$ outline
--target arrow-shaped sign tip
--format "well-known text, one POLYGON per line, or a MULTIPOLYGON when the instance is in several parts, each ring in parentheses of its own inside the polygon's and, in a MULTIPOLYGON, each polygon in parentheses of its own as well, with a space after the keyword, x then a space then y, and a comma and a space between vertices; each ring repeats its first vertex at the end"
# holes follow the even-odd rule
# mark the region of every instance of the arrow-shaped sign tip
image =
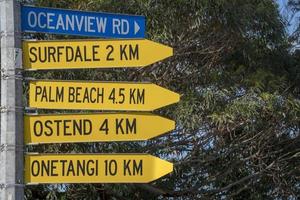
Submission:
POLYGON ((173 163, 167 161, 153 156, 151 156, 153 160, 152 159, 153 167, 154 171, 152 172, 152 176, 150 181, 148 182, 151 182, 160 178, 172 172, 173 172, 173 167, 174 169, 173 163))
POLYGON ((140 29, 140 27, 136 21, 134 21, 134 34, 138 34, 137 33, 140 29))

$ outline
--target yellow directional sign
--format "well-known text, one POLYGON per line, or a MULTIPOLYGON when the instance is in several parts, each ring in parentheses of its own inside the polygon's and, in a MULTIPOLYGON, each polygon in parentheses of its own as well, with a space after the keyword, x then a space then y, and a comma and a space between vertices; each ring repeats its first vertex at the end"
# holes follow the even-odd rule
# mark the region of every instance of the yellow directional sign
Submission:
POLYGON ((151 83, 133 83, 111 82, 96 82, 62 81, 29 81, 29 106, 34 108, 55 109, 74 109, 97 110, 124 110, 147 111, 151 111, 167 105, 175 103, 179 101, 179 94, 173 92, 151 83))
POLYGON ((173 55, 173 49, 167 46, 147 40, 104 40, 95 39, 91 40, 78 40, 56 41, 23 41, 23 64, 25 69, 43 70, 44 69, 59 69, 82 68, 100 68, 123 67, 141 67, 146 66, 171 56, 173 55))
POLYGON ((145 154, 59 154, 61 155, 46 154, 42 155, 38 154, 29 154, 25 156, 25 184, 50 183, 147 183, 155 180, 173 171, 173 164, 153 156, 145 154))
POLYGON ((44 115, 25 115, 24 120, 25 144, 52 143, 83 142, 110 141, 124 141, 147 140, 172 130, 175 128, 175 122, 171 120, 155 115, 150 114, 118 113, 101 113, 97 114, 66 114, 44 115))

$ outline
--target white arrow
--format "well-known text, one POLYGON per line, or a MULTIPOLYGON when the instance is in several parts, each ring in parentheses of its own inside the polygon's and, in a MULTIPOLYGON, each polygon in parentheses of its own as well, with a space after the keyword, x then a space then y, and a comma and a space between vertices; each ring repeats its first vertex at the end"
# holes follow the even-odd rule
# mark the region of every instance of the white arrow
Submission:
POLYGON ((138 22, 137 24, 135 20, 134 23, 134 34, 136 34, 140 29, 140 25, 139 27, 138 22))

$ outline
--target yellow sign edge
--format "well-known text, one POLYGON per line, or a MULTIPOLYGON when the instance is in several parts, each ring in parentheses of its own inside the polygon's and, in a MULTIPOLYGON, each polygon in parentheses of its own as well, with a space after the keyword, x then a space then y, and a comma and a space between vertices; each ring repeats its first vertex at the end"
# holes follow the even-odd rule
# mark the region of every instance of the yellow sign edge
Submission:
POLYGON ((152 154, 146 153, 79 153, 81 152, 77 153, 46 153, 30 152, 24 152, 24 155, 27 156, 56 156, 73 155, 91 155, 91 156, 95 155, 99 156, 104 155, 119 155, 123 156, 130 155, 147 155, 147 156, 159 158, 159 157, 151 155, 152 154))
POLYGON ((87 113, 83 112, 79 113, 78 112, 70 113, 72 112, 64 113, 41 113, 43 114, 35 113, 25 113, 24 116, 50 116, 57 115, 55 116, 70 115, 95 115, 102 114, 100 115, 111 114, 121 114, 138 115, 144 115, 153 116, 157 116, 168 119, 168 118, 154 113, 142 111, 138 112, 132 111, 125 112, 127 111, 113 111, 115 112, 109 111, 102 112, 96 111, 98 112, 92 112, 87 113))
MULTIPOLYGON (((41 82, 73 82, 84 83, 108 83, 125 84, 151 84, 155 85, 157 84, 148 81, 142 82, 144 81, 139 82, 127 81, 107 81, 91 80, 70 80, 54 79, 53 80, 47 79, 33 79, 28 81, 30 82, 28 83, 41 82)), ((156 85, 160 87, 162 86, 156 85)))
MULTIPOLYGON (((159 137, 161 137, 169 133, 175 129, 176 127, 176 122, 173 120, 163 116, 156 114, 142 111, 138 112, 131 112, 133 111, 126 112, 122 111, 120 112, 105 112, 85 113, 57 113, 37 114, 24 114, 24 117, 29 117, 48 116, 60 116, 79 115, 97 115, 102 114, 100 115, 111 114, 115 114, 134 115, 141 115, 148 116, 159 117, 166 120, 173 122, 173 124, 172 129, 171 129, 153 137, 149 138, 145 140, 134 140, 130 139, 126 140, 114 141, 115 142, 136 142, 150 140, 159 137)), ((24 145, 30 145, 49 144, 67 144, 74 143, 78 144, 83 143, 103 142, 104 143, 113 142, 111 141, 102 141, 96 140, 98 141, 81 141, 71 142, 73 141, 67 142, 50 142, 52 141, 46 142, 41 142, 43 143, 35 142, 28 142, 24 145)), ((25 144, 25 139, 24 142, 25 144)))
POLYGON ((40 43, 57 42, 74 42, 91 41, 147 41, 161 44, 162 45, 166 45, 160 43, 156 41, 148 40, 150 39, 136 38, 127 38, 129 39, 123 38, 125 39, 119 38, 113 39, 95 38, 91 38, 87 39, 85 38, 83 39, 64 39, 46 40, 35 40, 26 39, 22 40, 22 43, 40 43))
MULTIPOLYGON (((158 178, 159 179, 168 175, 174 171, 174 163, 173 163, 168 160, 166 160, 157 156, 154 156, 148 153, 66 153, 62 154, 56 153, 37 153, 31 152, 29 153, 25 153, 24 156, 59 156, 78 155, 88 155, 92 156, 94 155, 98 156, 105 155, 112 155, 131 156, 146 156, 149 158, 153 157, 162 161, 166 162, 171 165, 172 170, 158 178)), ((115 184, 122 183, 148 183, 156 181, 158 179, 153 179, 155 180, 145 181, 127 181, 121 182, 123 181, 115 182, 102 182, 105 183, 115 184)), ((44 184, 42 185, 53 184, 63 184, 60 182, 56 182, 58 183, 53 182, 49 183, 29 182, 31 183, 25 183, 25 185, 37 185, 44 184)), ((75 184, 79 182, 71 182, 73 183, 68 183, 70 184, 74 183, 75 184)), ((24 171, 25 169, 25 164, 27 163, 24 163, 24 171)), ((25 172, 24 174, 24 179, 25 177, 25 172)))
MULTIPOLYGON (((126 41, 146 41, 159 44, 163 46, 166 46, 170 48, 172 52, 170 56, 164 58, 156 62, 160 62, 174 55, 174 51, 173 47, 167 46, 167 44, 163 44, 159 42, 141 38, 131 38, 125 39, 119 38, 113 39, 93 38, 91 39, 77 39, 57 40, 22 40, 22 48, 27 43, 39 43, 66 42, 75 42, 94 41, 103 41, 107 42, 111 41, 113 42, 126 41)), ((144 66, 144 65, 126 66, 122 66, 102 67, 97 67, 83 66, 79 68, 77 68, 79 67, 71 68, 51 67, 47 68, 34 69, 27 66, 23 66, 24 71, 38 71, 57 70, 73 70, 92 69, 109 69, 128 68, 142 68, 150 66, 151 64, 148 65, 144 66)))

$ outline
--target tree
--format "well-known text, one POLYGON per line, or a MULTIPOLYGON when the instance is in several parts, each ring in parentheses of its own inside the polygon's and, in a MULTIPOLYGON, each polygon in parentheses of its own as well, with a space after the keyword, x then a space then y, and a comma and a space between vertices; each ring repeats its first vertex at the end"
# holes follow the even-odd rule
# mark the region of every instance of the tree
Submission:
MULTIPOLYGON (((35 1, 35 5, 64 8, 137 14, 145 15, 147 20, 148 38, 174 47, 175 57, 142 69, 65 71, 42 73, 36 72, 27 74, 38 78, 92 80, 150 81, 180 93, 182 97, 179 104, 156 111, 157 114, 166 116, 177 121, 177 128, 173 132, 146 142, 45 145, 29 147, 29 151, 48 152, 120 152, 148 153, 172 161, 175 165, 174 173, 150 184, 76 184, 53 186, 28 187, 26 193, 27 199, 41 199, 46 197, 50 199, 154 199, 266 199, 295 198, 299 195, 300 138, 299 133, 300 109, 298 76, 294 71, 299 62, 290 54, 288 40, 275 2, 271 0, 234 0, 230 1, 216 0, 169 0, 159 1, 155 0, 104 1, 100 0, 80 1, 35 1)), ((56 36, 49 35, 32 35, 41 39, 52 39, 56 36)), ((57 36, 59 38, 67 38, 67 36, 57 36)))

